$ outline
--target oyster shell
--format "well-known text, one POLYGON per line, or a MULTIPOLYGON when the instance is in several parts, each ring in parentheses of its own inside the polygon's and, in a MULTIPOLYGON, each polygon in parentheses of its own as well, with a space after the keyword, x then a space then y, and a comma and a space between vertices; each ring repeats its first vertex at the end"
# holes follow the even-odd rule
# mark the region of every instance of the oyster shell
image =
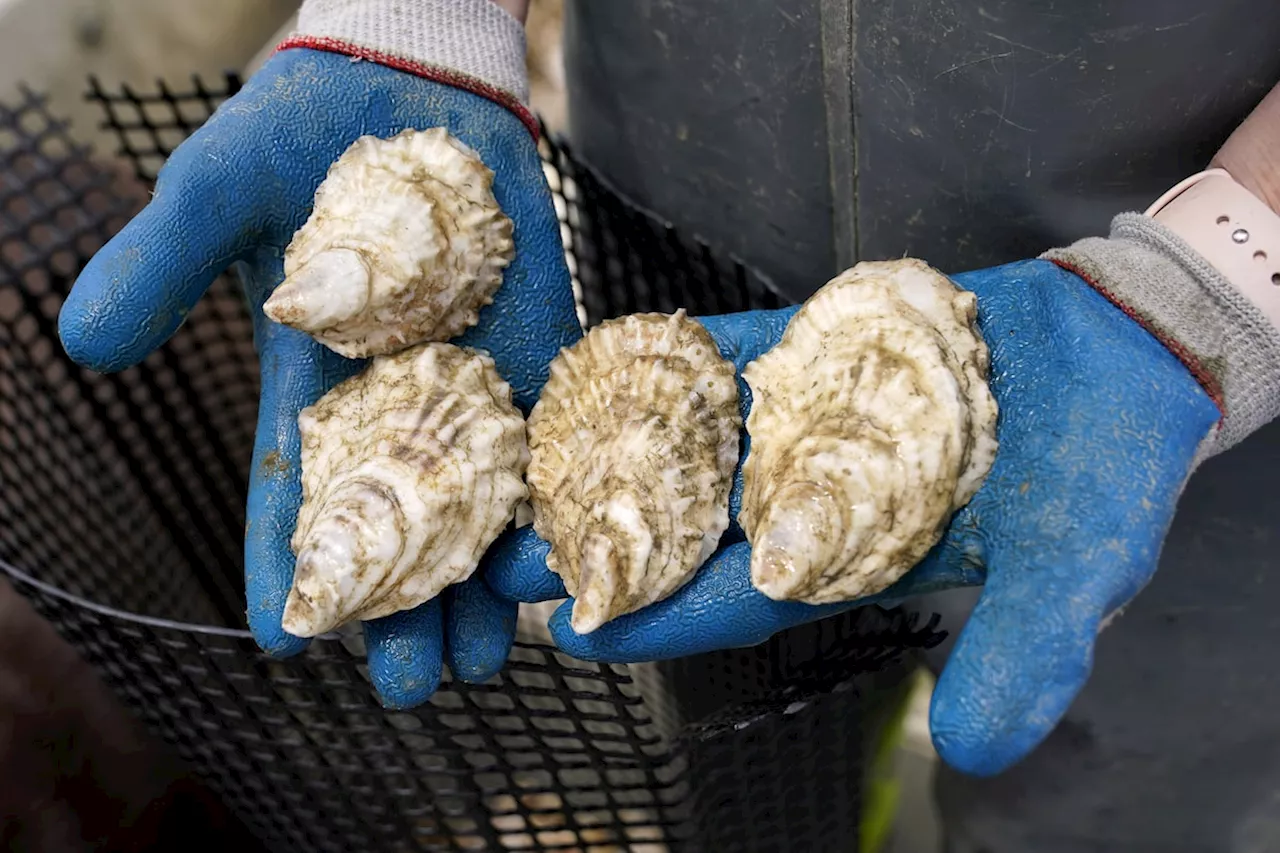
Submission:
POLYGON ((681 311, 673 315, 640 314, 602 323, 552 361, 549 379, 527 422, 531 459, 527 475, 536 532, 552 545, 547 566, 561 577, 575 601, 571 622, 575 632, 588 633, 611 619, 665 598, 681 587, 714 550, 728 523, 728 498, 737 458, 741 423, 733 366, 722 358, 708 331, 681 311))
POLYGON ((417 606, 472 574, 484 552, 509 522, 528 493, 522 478, 529 459, 523 418, 511 401, 511 391, 486 354, 447 344, 429 342, 391 356, 375 358, 363 372, 341 383, 300 414, 303 501, 291 544, 298 561, 284 613, 283 629, 299 637, 315 636, 350 621, 373 619, 417 606))
POLYGON ((316 193, 313 211, 287 247, 284 260, 285 278, 264 304, 264 313, 274 321, 302 330, 339 354, 353 359, 388 354, 424 341, 447 341, 477 322, 479 309, 490 302, 514 253, 512 222, 504 215, 492 193, 493 174, 474 152, 440 127, 422 131, 406 130, 388 139, 360 136, 331 167, 316 193))
POLYGON ((818 604, 849 600, 884 590, 920 561, 940 538, 952 514, 974 495, 995 458, 997 406, 986 383, 990 354, 976 327, 976 297, 917 259, 860 263, 823 286, 792 318, 779 344, 746 367, 742 374, 752 391, 753 405, 746 426, 752 443, 744 468, 744 495, 739 520, 752 546, 752 584, 769 598, 818 604))

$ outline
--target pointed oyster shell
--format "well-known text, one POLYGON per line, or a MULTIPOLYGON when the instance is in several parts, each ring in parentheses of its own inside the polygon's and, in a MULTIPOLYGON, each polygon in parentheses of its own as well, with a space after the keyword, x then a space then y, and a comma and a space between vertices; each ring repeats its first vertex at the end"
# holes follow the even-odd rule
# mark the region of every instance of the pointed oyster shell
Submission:
POLYGON ((641 314, 602 323, 552 361, 549 379, 527 423, 531 456, 528 478, 536 532, 553 546, 546 562, 576 599, 571 622, 575 632, 588 633, 611 619, 665 598, 684 585, 712 552, 728 524, 728 498, 737 457, 741 424, 733 366, 721 357, 713 339, 701 325, 680 311, 673 315, 641 314))
POLYGON ((514 252, 511 221, 502 213, 492 192, 493 175, 476 153, 441 128, 406 130, 388 140, 366 135, 356 140, 330 168, 316 193, 313 212, 285 249, 284 280, 264 304, 264 312, 274 321, 302 330, 339 354, 353 359, 388 354, 424 341, 447 341, 477 322, 479 308, 490 303, 514 252))
POLYGON ((752 546, 751 573, 753 585, 770 598, 818 604, 849 600, 884 590, 917 564, 940 538, 952 514, 974 495, 995 458, 997 407, 988 387, 989 352, 976 327, 976 297, 919 260, 861 263, 832 280, 806 302, 789 323, 779 344, 746 367, 742 374, 754 397, 746 427, 752 444, 744 469, 744 495, 739 520, 752 546))
POLYGON ((298 561, 284 613, 283 628, 296 636, 311 637, 353 620, 368 620, 415 607, 471 575, 486 549, 504 528, 528 493, 522 479, 528 460, 524 420, 511 401, 511 391, 486 354, 447 344, 430 343, 374 360, 363 372, 344 382, 300 413, 303 502, 291 544, 298 561))

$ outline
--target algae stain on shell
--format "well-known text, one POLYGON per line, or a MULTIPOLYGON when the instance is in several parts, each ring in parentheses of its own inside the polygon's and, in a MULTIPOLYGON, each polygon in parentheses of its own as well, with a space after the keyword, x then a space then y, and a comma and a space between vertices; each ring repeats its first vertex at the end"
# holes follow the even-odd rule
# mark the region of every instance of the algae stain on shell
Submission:
POLYGON ((494 174, 473 150, 441 128, 404 131, 388 139, 361 136, 334 162, 317 190, 312 213, 284 251, 284 280, 264 303, 264 312, 272 320, 305 332, 325 346, 350 359, 386 355, 420 343, 448 341, 478 322, 478 310, 491 302, 514 255, 513 223, 501 210, 493 193, 494 174))
POLYGON ((341 383, 300 414, 303 501, 291 544, 298 561, 284 612, 283 628, 295 636, 312 637, 353 621, 374 619, 418 606, 472 575, 485 551, 513 518, 517 506, 529 496, 522 478, 529 460, 524 420, 489 355, 449 344, 426 343, 390 356, 374 358, 363 372, 341 383))
POLYGON ((972 498, 995 460, 997 407, 988 385, 989 351, 977 329, 977 298, 919 260, 860 263, 825 285, 792 317, 779 343, 742 371, 754 399, 746 424, 752 447, 743 468, 744 492, 739 520, 752 546, 752 584, 770 598, 820 604, 851 600, 885 590, 921 560, 940 538, 953 513, 972 498))
POLYGON ((552 545, 547 566, 562 578, 575 601, 571 622, 575 632, 588 633, 610 620, 666 598, 685 584, 714 550, 728 523, 728 497, 737 460, 741 422, 733 367, 720 354, 708 331, 681 311, 674 314, 638 314, 602 323, 552 361, 549 379, 528 420, 531 459, 527 475, 536 532, 552 545))

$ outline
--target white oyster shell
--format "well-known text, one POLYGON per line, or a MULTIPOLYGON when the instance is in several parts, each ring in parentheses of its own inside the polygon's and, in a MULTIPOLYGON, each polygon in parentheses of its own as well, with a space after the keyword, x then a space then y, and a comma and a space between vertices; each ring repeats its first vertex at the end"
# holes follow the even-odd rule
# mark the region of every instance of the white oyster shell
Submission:
POLYGON ((547 566, 561 577, 575 601, 571 622, 575 631, 587 634, 611 619, 667 597, 684 585, 713 551, 728 524, 728 498, 737 459, 741 423, 733 366, 721 357, 713 339, 702 326, 681 311, 673 315, 641 314, 602 323, 552 361, 549 379, 527 423, 531 456, 528 478, 536 532, 552 545, 547 566))
POLYGON ((513 225, 500 209, 492 192, 493 174, 475 153, 441 128, 406 130, 386 140, 367 135, 356 140, 330 168, 316 193, 313 212, 285 250, 284 279, 263 306, 271 320, 302 330, 342 356, 358 358, 391 353, 424 341, 447 341, 477 322, 479 308, 490 303, 514 254, 513 225))
POLYGON ((849 600, 882 591, 920 561, 941 536, 952 514, 972 497, 995 460, 997 407, 987 384, 989 352, 976 327, 976 297, 921 261, 860 262, 813 295, 792 319, 778 345, 748 365, 742 374, 754 397, 746 428, 752 442, 744 470, 744 498, 739 520, 752 545, 751 574, 753 585, 770 598, 818 604, 849 600))
POLYGON ((486 354, 447 344, 429 342, 391 356, 375 358, 363 372, 342 383, 300 414, 303 501, 291 545, 297 557, 294 581, 286 603, 282 627, 292 635, 311 637, 353 620, 369 620, 414 607, 436 596, 447 586, 469 578, 490 543, 502 532, 528 494, 522 478, 529 459, 523 418, 511 401, 511 391, 486 354))

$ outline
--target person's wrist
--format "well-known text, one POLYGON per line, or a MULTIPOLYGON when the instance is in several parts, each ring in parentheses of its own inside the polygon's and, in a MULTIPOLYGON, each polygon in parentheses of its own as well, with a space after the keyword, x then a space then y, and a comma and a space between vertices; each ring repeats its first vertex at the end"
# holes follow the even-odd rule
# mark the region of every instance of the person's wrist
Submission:
POLYGON ((494 3, 507 12, 514 18, 522 24, 527 23, 528 8, 530 4, 530 0, 490 0, 494 3))
POLYGON ((299 11, 296 30, 277 46, 277 51, 300 48, 333 52, 369 61, 470 92, 495 102, 517 115, 536 139, 539 134, 538 122, 528 108, 525 29, 507 6, 527 5, 527 0, 416 0, 412 4, 393 0, 304 0, 299 11))
POLYGON ((1211 166, 1225 169, 1236 181, 1269 206, 1273 211, 1280 215, 1280 85, 1277 85, 1231 135, 1213 158, 1211 166))

